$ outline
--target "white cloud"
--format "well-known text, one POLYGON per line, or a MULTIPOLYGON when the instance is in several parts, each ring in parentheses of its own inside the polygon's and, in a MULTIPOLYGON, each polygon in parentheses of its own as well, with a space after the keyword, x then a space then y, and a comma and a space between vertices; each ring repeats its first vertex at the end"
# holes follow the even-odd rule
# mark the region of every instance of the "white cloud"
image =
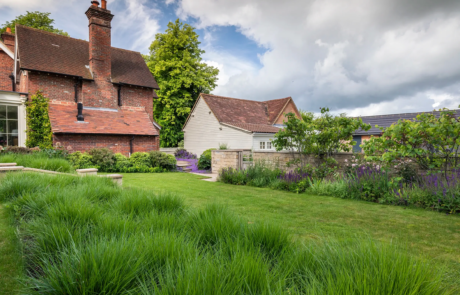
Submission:
POLYGON ((117 0, 117 2, 122 2, 127 8, 111 12, 116 14, 116 19, 113 23, 114 30, 119 34, 124 34, 129 36, 130 44, 123 44, 122 48, 125 48, 140 51, 146 54, 151 43, 155 38, 155 34, 160 31, 160 26, 158 21, 161 11, 150 3, 146 0, 117 0))
MULTIPOLYGON (((238 66, 239 71, 226 72, 214 93, 261 100, 292 95, 301 109, 314 110, 321 106, 328 106, 332 109, 351 110, 356 109, 371 113, 382 113, 394 110, 391 105, 397 105, 400 110, 431 109, 437 102, 441 108, 443 103, 458 102, 460 89, 456 84, 460 79, 460 39, 456 37, 460 31, 460 2, 448 0, 433 1, 365 0, 325 0, 321 1, 307 0, 232 0, 179 0, 178 15, 183 18, 190 16, 198 19, 197 27, 205 29, 216 25, 221 26, 233 25, 238 27, 243 34, 269 50, 260 57, 261 67, 247 71, 238 66), (439 100, 446 94, 450 99, 439 100), (436 93, 436 100, 429 94, 436 93)), ((216 62, 225 70, 229 65, 213 58, 206 58, 216 62)), ((226 56, 235 65, 238 58, 226 56)), ((220 54, 211 48, 208 54, 220 54)))

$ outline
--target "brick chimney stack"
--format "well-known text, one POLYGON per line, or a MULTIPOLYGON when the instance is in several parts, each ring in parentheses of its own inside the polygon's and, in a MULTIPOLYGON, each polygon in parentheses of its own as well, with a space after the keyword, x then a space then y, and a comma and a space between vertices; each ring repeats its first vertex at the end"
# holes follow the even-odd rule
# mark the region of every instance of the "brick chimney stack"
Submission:
MULTIPOLYGON (((96 86, 99 96, 111 101, 113 97, 111 79, 111 22, 114 16, 111 11, 106 9, 106 3, 104 3, 103 8, 99 7, 99 1, 91 1, 91 5, 85 13, 89 21, 89 64, 96 86)), ((97 102, 95 101, 89 104, 93 106, 97 106, 97 102)))
POLYGON ((6 32, 4 32, 1 36, 2 39, 4 44, 13 52, 14 52, 15 44, 15 35, 11 33, 11 28, 7 27, 6 32))

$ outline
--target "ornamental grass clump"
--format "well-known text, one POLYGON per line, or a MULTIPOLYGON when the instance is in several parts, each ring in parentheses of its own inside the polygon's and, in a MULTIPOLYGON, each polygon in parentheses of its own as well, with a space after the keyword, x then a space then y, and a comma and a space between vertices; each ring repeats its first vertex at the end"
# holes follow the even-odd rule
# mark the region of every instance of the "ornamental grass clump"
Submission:
POLYGON ((62 158, 49 158, 48 155, 40 152, 35 153, 25 154, 10 153, 0 154, 0 163, 17 163, 18 166, 22 166, 30 168, 40 169, 61 172, 70 173, 75 171, 70 162, 62 158))
POLYGON ((453 294, 458 290, 447 290, 443 285, 442 272, 427 261, 413 257, 407 250, 394 245, 377 243, 367 238, 341 242, 330 240, 295 242, 283 227, 262 221, 248 222, 246 218, 238 217, 220 205, 209 205, 199 210, 188 208, 181 198, 166 192, 160 193, 136 189, 122 189, 107 178, 91 177, 52 176, 29 173, 7 174, 0 184, 0 196, 7 195, 5 209, 14 218, 19 240, 22 244, 25 271, 21 294, 112 294, 286 294, 453 294))

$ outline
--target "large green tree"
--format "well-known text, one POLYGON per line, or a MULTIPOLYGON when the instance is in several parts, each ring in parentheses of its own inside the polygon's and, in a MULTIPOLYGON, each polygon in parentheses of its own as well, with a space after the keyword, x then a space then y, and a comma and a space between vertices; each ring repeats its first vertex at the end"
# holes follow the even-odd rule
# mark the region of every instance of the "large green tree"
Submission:
POLYGON ((36 11, 32 12, 27 11, 26 15, 20 15, 13 20, 7 22, 1 26, 0 30, 0 34, 5 32, 8 27, 11 28, 13 34, 15 31, 15 25, 18 24, 50 32, 55 33, 66 36, 69 34, 61 30, 57 29, 53 26, 54 20, 49 17, 51 13, 45 13, 36 11))
POLYGON ((170 22, 165 33, 161 33, 157 34, 155 39, 150 46, 150 56, 144 56, 150 70, 158 83, 160 88, 157 92, 159 98, 154 101, 154 117, 162 127, 160 138, 162 147, 175 147, 183 138, 182 128, 191 109, 197 98, 200 93, 208 93, 216 87, 218 69, 208 65, 202 61, 202 55, 205 51, 199 48, 198 36, 193 27, 187 24, 184 24, 177 19, 174 23, 170 22))

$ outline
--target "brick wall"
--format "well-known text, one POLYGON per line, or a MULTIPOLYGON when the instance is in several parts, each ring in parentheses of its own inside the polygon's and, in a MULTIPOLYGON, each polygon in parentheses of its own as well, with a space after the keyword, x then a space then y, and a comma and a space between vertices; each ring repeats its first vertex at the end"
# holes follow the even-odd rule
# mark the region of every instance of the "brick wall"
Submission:
MULTIPOLYGON (((48 98, 52 101, 56 101, 75 102, 75 88, 74 86, 77 80, 72 77, 59 75, 28 71, 26 74, 27 76, 22 75, 20 82, 21 86, 21 91, 27 91, 29 95, 34 95, 38 90, 43 91, 44 96, 48 98), (28 85, 23 87, 27 89, 22 89, 22 84, 26 84, 28 85)), ((81 86, 77 91, 81 98, 81 86)))
POLYGON ((11 75, 14 70, 14 60, 5 52, 1 50, 0 51, 0 90, 10 91, 14 90, 12 88, 12 81, 9 76, 11 75))
MULTIPOLYGON (((72 152, 78 151, 85 152, 93 148, 109 148, 115 153, 121 153, 128 157, 130 150, 130 141, 133 136, 121 135, 91 135, 79 134, 75 135, 69 134, 54 134, 53 137, 54 147, 63 147, 72 152)), ((154 150, 159 150, 159 140, 158 136, 134 136, 133 145, 133 152, 146 152, 154 150)))

